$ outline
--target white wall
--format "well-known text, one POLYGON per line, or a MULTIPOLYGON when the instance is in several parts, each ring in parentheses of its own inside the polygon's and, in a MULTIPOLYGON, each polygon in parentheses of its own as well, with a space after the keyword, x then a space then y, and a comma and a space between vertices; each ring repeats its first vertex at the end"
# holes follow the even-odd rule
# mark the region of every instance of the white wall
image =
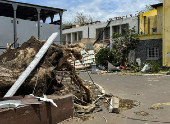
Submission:
POLYGON ((8 42, 9 43, 12 43, 14 38, 13 37, 13 23, 11 23, 11 19, 9 18, 5 18, 0 16, 0 46, 6 46, 8 42))
POLYGON ((74 28, 68 29, 66 29, 62 31, 62 34, 68 34, 77 32, 81 31, 80 32, 82 31, 83 33, 82 34, 83 36, 81 37, 86 38, 88 37, 88 26, 83 26, 81 27, 74 28))
MULTIPOLYGON (((100 28, 105 28, 107 26, 108 22, 103 22, 105 23, 99 23, 86 26, 79 27, 75 28, 67 29, 63 30, 63 34, 70 34, 72 32, 76 32, 80 31, 84 32, 81 34, 83 34, 82 38, 88 38, 88 26, 89 28, 89 38, 96 38, 96 30, 100 28)), ((126 18, 118 20, 112 21, 108 27, 120 25, 128 23, 131 29, 132 28, 135 26, 136 32, 138 31, 138 17, 128 17, 130 18, 126 18)))
MULTIPOLYGON (((38 22, 25 20, 19 19, 16 20, 20 23, 17 24, 17 37, 19 38, 17 42, 17 43, 21 44, 27 41, 31 36, 36 36, 34 37, 38 38, 38 30, 37 23, 38 22)), ((13 23, 11 21, 14 19, 12 18, 0 16, 0 46, 6 46, 8 42, 10 44, 14 42, 13 25, 13 23)), ((55 40, 54 39, 55 43, 59 43, 60 41, 60 27, 59 25, 55 25, 43 23, 41 23, 40 34, 41 35, 40 40, 45 40, 54 32, 58 32, 59 34, 55 40)), ((2 54, 2 51, 4 50, 0 50, 0 54, 2 54)))
POLYGON ((43 40, 47 39, 52 33, 57 32, 58 32, 58 36, 57 37, 54 41, 56 42, 54 43, 60 43, 60 25, 55 25, 51 24, 41 23, 41 31, 40 32, 41 38, 39 39, 43 40))

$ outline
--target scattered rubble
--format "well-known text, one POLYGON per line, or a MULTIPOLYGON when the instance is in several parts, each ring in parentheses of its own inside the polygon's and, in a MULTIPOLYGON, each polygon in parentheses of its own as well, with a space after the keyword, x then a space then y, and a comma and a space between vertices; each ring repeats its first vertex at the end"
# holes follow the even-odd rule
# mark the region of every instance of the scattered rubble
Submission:
MULTIPOLYGON (((56 89, 60 84, 57 83, 56 76, 56 72, 59 71, 67 71, 71 73, 71 78, 77 86, 82 88, 86 93, 86 100, 84 101, 91 102, 92 100, 92 96, 89 89, 85 87, 81 80, 81 79, 76 73, 74 68, 67 59, 68 59, 74 56, 76 58, 80 60, 81 60, 82 57, 79 50, 81 46, 74 45, 76 46, 69 46, 66 48, 62 45, 52 44, 43 58, 38 65, 20 88, 16 94, 23 95, 27 94, 31 94, 35 86, 36 82, 38 82, 35 89, 35 94, 33 94, 37 96, 41 96, 44 94, 50 94, 55 93, 56 89), (38 79, 37 81, 37 77, 38 75, 38 79)), ((1 70, 9 70, 7 71, 12 73, 10 79, 6 80, 8 76, 4 76, 0 75, 1 82, 0 85, 1 85, 0 90, 0 96, 3 97, 4 95, 8 90, 11 86, 22 73, 26 68, 32 61, 34 58, 36 54, 46 41, 40 41, 35 38, 36 37, 31 37, 28 41, 22 44, 21 47, 14 49, 10 49, 4 53, 0 56, 0 62, 1 70)), ((3 75, 7 75, 6 71, 3 75)))
POLYGON ((157 104, 153 104, 149 109, 158 110, 159 109, 163 109, 162 105, 161 107, 162 104, 158 103, 157 104))
POLYGON ((138 112, 134 112, 135 114, 141 116, 145 116, 149 115, 149 113, 144 111, 140 111, 138 112))
POLYGON ((119 107, 125 110, 134 108, 136 106, 140 106, 140 102, 136 101, 137 100, 124 99, 120 99, 119 103, 119 107))
MULTIPOLYGON (((68 61, 73 58, 81 61, 82 58, 81 53, 81 49, 84 49, 84 47, 78 44, 73 44, 66 46, 62 45, 52 44, 44 56, 36 67, 28 77, 23 84, 16 93, 15 95, 25 95, 32 94, 35 96, 52 95, 50 94, 61 96, 66 95, 70 93, 74 95, 75 117, 79 120, 80 119, 85 120, 92 117, 85 115, 91 113, 95 110, 98 111, 102 111, 102 106, 109 108, 112 97, 116 97, 111 94, 106 94, 104 89, 100 86, 92 82, 86 81, 81 79, 76 71, 74 66, 68 61)), ((19 47, 15 49, 9 49, 0 56, 0 97, 3 97, 9 89, 15 82, 33 60, 40 49, 46 41, 40 41, 36 39, 33 35, 27 42, 25 42, 19 47)), ((135 101, 127 99, 119 99, 119 108, 125 109, 130 109, 136 106, 135 101)), ((102 73, 106 73, 104 70, 102 73)))

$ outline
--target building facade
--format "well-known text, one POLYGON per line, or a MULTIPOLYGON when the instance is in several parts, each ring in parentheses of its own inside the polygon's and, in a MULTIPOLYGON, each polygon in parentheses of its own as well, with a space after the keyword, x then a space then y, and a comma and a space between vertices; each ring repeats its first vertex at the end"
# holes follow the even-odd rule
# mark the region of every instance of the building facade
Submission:
POLYGON ((119 33, 123 34, 124 32, 123 28, 127 25, 131 28, 135 27, 136 31, 137 32, 138 32, 138 28, 139 22, 138 17, 134 16, 134 17, 117 18, 111 21, 109 25, 108 24, 110 22, 108 22, 101 23, 98 21, 95 23, 84 26, 78 27, 80 26, 75 26, 69 29, 64 29, 63 32, 63 40, 64 44, 71 44, 76 42, 80 42, 82 38, 83 39, 85 38, 94 39, 98 39, 99 37, 99 41, 105 43, 110 43, 111 37, 113 33, 113 32, 118 33, 119 33), (105 29, 103 33, 102 30, 104 29, 105 29), (108 26, 106 29, 107 24, 108 26))
POLYGON ((158 3, 160 4, 150 5, 155 8, 154 10, 144 13, 140 14, 140 24, 139 26, 140 30, 140 34, 137 38, 141 39, 140 40, 140 42, 138 46, 135 50, 135 57, 136 59, 140 59, 142 63, 146 62, 147 61, 156 61, 162 64, 162 54, 163 50, 162 45, 163 42, 162 37, 163 18, 162 17, 163 13, 162 9, 163 5, 162 3, 158 3))

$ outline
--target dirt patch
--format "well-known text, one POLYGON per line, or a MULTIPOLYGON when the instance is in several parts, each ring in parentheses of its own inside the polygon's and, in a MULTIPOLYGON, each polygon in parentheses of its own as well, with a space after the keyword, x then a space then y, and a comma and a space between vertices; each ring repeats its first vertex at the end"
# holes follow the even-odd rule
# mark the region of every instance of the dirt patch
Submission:
POLYGON ((144 111, 140 111, 138 112, 134 112, 135 114, 141 116, 145 116, 149 115, 149 113, 144 111))
POLYGON ((134 108, 135 106, 139 106, 140 104, 141 103, 135 100, 125 99, 120 99, 119 103, 119 107, 125 110, 134 108))
POLYGON ((158 103, 154 104, 148 109, 156 110, 161 109, 163 109, 162 104, 158 103))

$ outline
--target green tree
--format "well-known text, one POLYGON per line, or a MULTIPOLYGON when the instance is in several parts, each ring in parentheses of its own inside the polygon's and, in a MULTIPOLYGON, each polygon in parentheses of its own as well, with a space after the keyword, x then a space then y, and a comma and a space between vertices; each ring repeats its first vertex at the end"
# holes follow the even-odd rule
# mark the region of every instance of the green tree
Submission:
POLYGON ((127 60, 128 54, 130 50, 134 50, 137 46, 139 42, 139 39, 136 39, 135 36, 138 35, 135 30, 135 27, 134 27, 131 29, 129 29, 128 25, 123 29, 125 33, 125 34, 121 35, 123 34, 113 33, 112 38, 113 39, 112 43, 113 45, 111 51, 107 50, 109 49, 104 48, 99 51, 96 55, 96 60, 98 65, 99 64, 107 65, 107 62, 109 62, 116 66, 122 65, 126 65, 125 64, 127 60))
POLYGON ((64 21, 62 25, 65 26, 72 26, 73 24, 73 23, 68 21, 64 21))
POLYGON ((98 53, 97 53, 95 57, 96 59, 96 63, 99 64, 107 66, 108 62, 108 49, 106 48, 101 48, 98 53))
POLYGON ((86 15, 81 12, 77 12, 75 15, 74 17, 73 15, 73 21, 67 21, 63 22, 64 27, 65 26, 76 25, 80 25, 81 26, 85 24, 85 23, 89 23, 93 22, 93 18, 89 15, 86 15))
POLYGON ((74 17, 74 24, 78 25, 82 25, 86 23, 90 23, 94 21, 93 20, 91 16, 89 15, 87 16, 85 15, 81 12, 77 12, 75 16, 74 17))
POLYGON ((117 65, 125 65, 123 64, 127 61, 128 53, 131 51, 129 50, 134 50, 137 46, 139 42, 139 41, 138 37, 137 39, 134 37, 138 35, 135 30, 135 27, 134 27, 131 29, 130 30, 128 25, 127 24, 125 28, 122 29, 124 30, 125 34, 121 35, 123 34, 113 33, 112 37, 113 41, 113 44, 112 51, 110 51, 109 56, 109 61, 114 64, 117 65))
POLYGON ((150 5, 145 5, 145 8, 137 13, 141 14, 139 13, 143 13, 156 9, 154 8, 150 5))

